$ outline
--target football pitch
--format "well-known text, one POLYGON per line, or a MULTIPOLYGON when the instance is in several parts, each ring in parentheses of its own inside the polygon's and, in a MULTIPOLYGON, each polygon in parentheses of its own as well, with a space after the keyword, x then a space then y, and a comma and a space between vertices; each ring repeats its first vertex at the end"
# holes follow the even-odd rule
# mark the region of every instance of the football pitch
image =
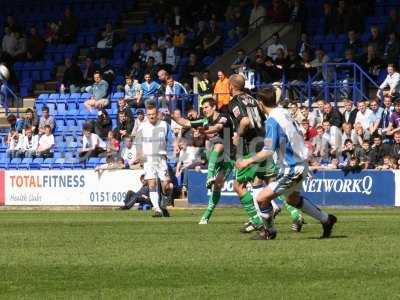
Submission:
POLYGON ((171 218, 151 219, 151 212, 129 211, 0 211, 0 298, 5 299, 55 299, 223 299, 400 299, 400 209, 329 209, 339 217, 331 239, 319 240, 321 225, 308 218, 302 234, 291 232, 289 215, 283 211, 277 219, 278 237, 273 241, 250 241, 250 235, 239 234, 239 229, 245 220, 244 211, 239 208, 222 208, 216 210, 214 217, 209 225, 197 225, 202 210, 173 210, 171 218))

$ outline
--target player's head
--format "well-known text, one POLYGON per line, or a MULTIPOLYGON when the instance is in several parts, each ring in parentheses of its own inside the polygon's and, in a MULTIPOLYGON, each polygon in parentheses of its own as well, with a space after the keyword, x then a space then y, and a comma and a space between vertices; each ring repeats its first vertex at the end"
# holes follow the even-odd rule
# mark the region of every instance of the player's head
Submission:
POLYGON ((276 94, 274 89, 272 88, 264 88, 257 93, 257 99, 263 111, 266 112, 267 109, 269 109, 273 108, 277 106, 276 98, 276 94))
POLYGON ((245 83, 245 79, 242 75, 238 74, 234 74, 229 77, 229 80, 231 93, 240 91, 244 91, 245 83))
POLYGON ((203 112, 205 116, 205 117, 209 118, 213 116, 213 115, 216 110, 216 103, 214 99, 210 97, 203 100, 202 105, 203 112))
POLYGON ((147 118, 151 124, 155 125, 157 123, 158 119, 158 111, 155 103, 154 103, 151 102, 146 105, 146 112, 147 118))

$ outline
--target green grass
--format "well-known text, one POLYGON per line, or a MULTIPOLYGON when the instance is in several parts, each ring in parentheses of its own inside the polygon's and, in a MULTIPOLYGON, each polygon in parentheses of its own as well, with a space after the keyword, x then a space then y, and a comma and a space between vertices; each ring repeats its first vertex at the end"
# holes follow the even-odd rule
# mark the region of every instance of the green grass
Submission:
POLYGON ((310 219, 302 234, 291 233, 289 217, 285 212, 279 216, 277 222, 279 233, 275 241, 250 241, 248 235, 239 234, 238 230, 245 218, 242 209, 225 208, 217 210, 212 223, 206 226, 197 225, 201 210, 173 211, 170 219, 152 219, 149 212, 89 211, 70 212, 12 211, 0 211, 0 299, 88 298, 92 299, 119 298, 150 299, 163 298, 188 299, 400 299, 400 210, 394 209, 332 210, 340 218, 331 240, 318 240, 322 227, 310 219))

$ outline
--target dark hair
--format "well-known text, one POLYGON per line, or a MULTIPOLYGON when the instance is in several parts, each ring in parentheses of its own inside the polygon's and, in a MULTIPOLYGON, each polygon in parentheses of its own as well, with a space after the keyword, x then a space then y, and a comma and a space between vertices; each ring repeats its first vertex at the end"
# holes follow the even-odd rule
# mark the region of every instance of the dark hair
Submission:
POLYGON ((96 71, 95 70, 94 75, 99 75, 101 77, 102 76, 100 71, 96 71))
POLYGON ((49 112, 49 110, 48 106, 43 106, 42 108, 42 112, 46 111, 49 112))
POLYGON ((267 107, 275 107, 277 106, 276 99, 276 94, 274 89, 272 88, 264 88, 257 93, 257 99, 262 102, 263 105, 267 107))
POLYGON ((34 111, 34 110, 30 108, 27 108, 25 112, 26 113, 32 113, 33 115, 34 111))
POLYGON ((156 108, 157 109, 156 103, 152 101, 152 102, 149 101, 146 106, 147 111, 148 110, 156 108))
POLYGON ((133 76, 129 74, 125 76, 125 79, 129 79, 133 80, 133 76))
POLYGON ((82 127, 83 131, 87 131, 91 132, 93 131, 93 127, 91 123, 87 122, 85 123, 84 123, 82 127))
POLYGON ((353 143, 351 139, 346 139, 344 142, 344 144, 346 144, 350 142, 351 143, 353 143))
POLYGON ((46 129, 47 128, 51 130, 51 126, 47 124, 43 127, 46 129))
POLYGON ((215 107, 216 106, 216 102, 214 98, 210 97, 208 97, 202 100, 202 104, 207 103, 212 107, 215 107))

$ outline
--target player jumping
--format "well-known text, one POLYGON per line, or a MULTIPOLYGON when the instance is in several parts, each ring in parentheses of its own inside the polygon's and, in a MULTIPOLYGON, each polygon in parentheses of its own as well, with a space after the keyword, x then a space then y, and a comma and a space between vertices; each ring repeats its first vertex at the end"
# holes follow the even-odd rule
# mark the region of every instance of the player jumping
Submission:
MULTIPOLYGON (((300 209, 307 214, 321 222, 323 228, 323 232, 321 238, 330 238, 332 229, 337 220, 335 216, 325 213, 307 199, 301 196, 299 190, 302 182, 308 173, 308 150, 305 144, 301 133, 296 123, 285 109, 277 107, 275 91, 272 89, 264 89, 258 93, 259 105, 263 112, 269 116, 265 123, 265 136, 263 149, 251 157, 248 157, 236 163, 237 168, 243 170, 254 164, 257 164, 276 154, 279 173, 276 181, 272 182, 264 189, 258 193, 257 200, 261 207, 266 207, 269 211, 269 218, 273 217, 272 205, 270 204, 271 200, 281 195, 285 196, 288 203, 300 209)), ((265 240, 275 238, 276 233, 263 225, 254 239, 261 239, 265 240)))

